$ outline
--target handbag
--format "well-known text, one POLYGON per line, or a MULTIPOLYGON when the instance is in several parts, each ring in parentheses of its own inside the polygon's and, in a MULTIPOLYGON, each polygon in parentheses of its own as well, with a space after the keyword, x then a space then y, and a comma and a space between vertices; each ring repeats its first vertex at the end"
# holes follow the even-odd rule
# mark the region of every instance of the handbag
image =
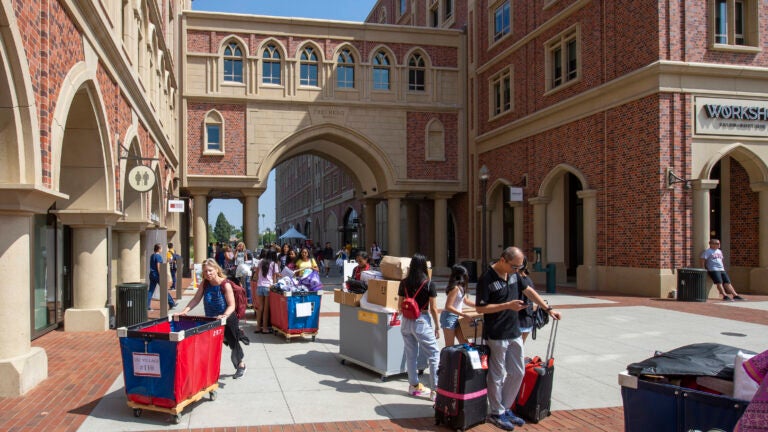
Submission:
MULTIPOLYGON (((541 329, 549 323, 550 316, 548 310, 544 308, 538 307, 533 312, 533 325, 532 329, 531 334, 532 339, 536 340, 536 335, 537 329, 541 329)), ((548 303, 545 299, 545 302, 548 306, 548 303)))

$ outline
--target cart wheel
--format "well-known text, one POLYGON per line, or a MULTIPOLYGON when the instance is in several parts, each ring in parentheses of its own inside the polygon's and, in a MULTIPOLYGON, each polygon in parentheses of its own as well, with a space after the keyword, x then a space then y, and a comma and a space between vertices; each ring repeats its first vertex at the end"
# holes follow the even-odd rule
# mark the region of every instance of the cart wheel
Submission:
POLYGON ((382 375, 380 379, 381 379, 382 382, 386 382, 387 378, 385 375, 382 375))
POLYGON ((172 420, 174 424, 179 424, 181 420, 181 415, 179 414, 177 414, 173 416, 172 420))
POLYGON ((286 342, 289 343, 291 342, 291 338, 287 336, 286 337, 286 342))
POLYGON ((314 342, 316 338, 316 337, 314 334, 311 338, 311 341, 314 342))
POLYGON ((134 416, 136 417, 140 417, 142 413, 142 409, 138 408, 134 408, 133 411, 134 416))
POLYGON ((215 391, 211 391, 209 394, 210 399, 211 401, 215 401, 217 398, 217 392, 215 391))
POLYGON ((346 360, 345 359, 341 359, 340 361, 341 365, 345 365, 346 364, 346 360))

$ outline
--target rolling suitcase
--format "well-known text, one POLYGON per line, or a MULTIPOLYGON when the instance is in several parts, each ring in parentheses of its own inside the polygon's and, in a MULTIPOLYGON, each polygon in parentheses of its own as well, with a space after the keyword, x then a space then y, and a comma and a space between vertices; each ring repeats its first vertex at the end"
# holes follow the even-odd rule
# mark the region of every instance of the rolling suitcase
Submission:
POLYGON ((540 357, 534 357, 526 364, 524 378, 516 400, 511 409, 519 416, 530 422, 535 423, 550 415, 552 390, 553 386, 554 361, 553 354, 554 346, 559 320, 553 320, 553 325, 547 348, 546 357, 543 361, 540 357))
POLYGON ((443 424, 451 428, 463 431, 477 424, 484 423, 487 415, 487 362, 490 351, 487 345, 462 344, 443 348, 440 354, 437 395, 435 403, 435 421, 436 425, 443 424))

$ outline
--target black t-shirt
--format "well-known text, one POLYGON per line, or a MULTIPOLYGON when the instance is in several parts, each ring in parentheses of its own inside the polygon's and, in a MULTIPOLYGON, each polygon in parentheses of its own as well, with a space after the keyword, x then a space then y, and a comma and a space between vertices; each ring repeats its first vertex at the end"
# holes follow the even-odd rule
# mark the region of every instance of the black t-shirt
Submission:
POLYGON ((335 255, 334 250, 330 247, 328 247, 323 249, 323 258, 327 260, 333 260, 335 255))
MULTIPOLYGON (((519 288, 514 274, 506 280, 502 279, 490 266, 478 281, 476 292, 476 305, 482 306, 505 303, 519 298, 519 288)), ((508 339, 515 339, 521 335, 518 318, 518 312, 510 309, 506 309, 496 313, 484 313, 484 338, 497 340, 508 339)))
MULTIPOLYGON (((429 280, 419 291, 420 284, 414 287, 407 287, 407 291, 408 297, 414 297, 419 305, 420 310, 427 310, 429 306, 429 301, 431 297, 437 297, 437 292, 436 287, 433 281, 429 280)), ((402 280, 398 289, 398 296, 405 297, 405 280, 402 280)))

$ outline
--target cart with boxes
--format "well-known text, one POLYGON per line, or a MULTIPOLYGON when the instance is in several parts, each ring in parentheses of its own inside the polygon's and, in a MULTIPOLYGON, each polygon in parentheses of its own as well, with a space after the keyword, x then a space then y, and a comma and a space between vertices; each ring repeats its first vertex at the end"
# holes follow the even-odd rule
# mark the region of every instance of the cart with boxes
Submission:
POLYGON ((211 400, 215 400, 219 377, 224 329, 222 320, 204 317, 182 316, 171 316, 117 329, 121 351, 125 389, 129 407, 133 408, 135 417, 141 416, 143 410, 162 412, 172 415, 174 423, 179 423, 181 413, 185 407, 209 394, 211 400))

